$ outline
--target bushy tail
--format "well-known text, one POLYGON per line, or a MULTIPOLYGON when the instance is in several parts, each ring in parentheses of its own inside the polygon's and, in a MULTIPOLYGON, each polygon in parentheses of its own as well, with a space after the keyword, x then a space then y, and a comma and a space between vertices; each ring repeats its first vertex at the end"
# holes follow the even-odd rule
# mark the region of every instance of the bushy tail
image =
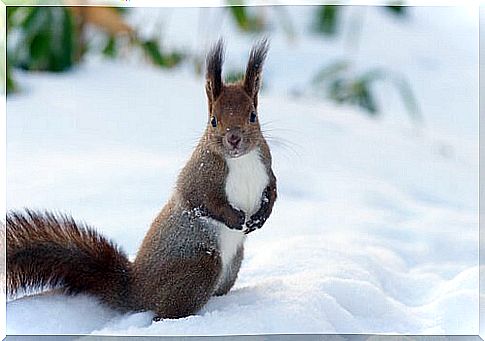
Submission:
POLYGON ((29 210, 22 212, 8 212, 6 219, 6 258, 7 290, 8 294, 14 294, 20 289, 41 289, 47 287, 59 287, 65 289, 67 294, 86 293, 95 296, 105 303, 120 311, 132 310, 132 272, 131 265, 126 255, 111 242, 86 225, 77 223, 70 216, 50 213, 41 213, 29 210))

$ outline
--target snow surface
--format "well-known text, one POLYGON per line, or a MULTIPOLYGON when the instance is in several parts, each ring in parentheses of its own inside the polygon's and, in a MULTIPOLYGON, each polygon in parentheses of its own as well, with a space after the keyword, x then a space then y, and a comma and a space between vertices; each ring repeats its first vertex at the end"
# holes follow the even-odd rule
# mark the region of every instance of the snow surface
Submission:
MULTIPOLYGON (((287 67, 279 74, 287 56, 277 37, 267 63, 269 88, 261 97, 259 113, 272 150, 280 194, 272 215, 263 228, 247 236, 245 259, 234 288, 226 296, 213 298, 198 314, 182 319, 151 322, 151 313, 119 315, 86 296, 67 297, 54 293, 23 297, 7 302, 7 334, 95 333, 100 334, 177 335, 284 333, 387 333, 478 334, 478 143, 477 124, 478 120, 475 63, 468 55, 477 49, 466 39, 446 36, 441 27, 431 30, 431 24, 440 25, 439 19, 419 11, 412 26, 421 33, 418 39, 403 40, 419 54, 439 59, 435 69, 420 65, 407 69, 420 93, 426 125, 419 128, 390 108, 381 120, 372 120, 359 111, 306 97, 292 98, 285 93, 295 68, 287 67), (442 48, 425 50, 426 42, 443 33, 442 48), (461 71, 452 70, 459 54, 467 56, 460 65, 461 71), (438 75, 436 88, 428 81, 438 75), (429 25, 423 28, 424 16, 429 25)), ((202 80, 187 72, 166 72, 133 63, 90 61, 65 74, 16 73, 24 92, 7 98, 7 208, 31 207, 61 210, 96 227, 133 256, 150 223, 169 196, 176 177, 206 123, 206 108, 202 80)), ((316 57, 309 53, 299 65, 307 68, 316 57)), ((241 40, 228 46, 247 50, 249 43, 241 40)), ((384 61, 392 59, 391 49, 380 47, 384 61)), ((311 37, 299 49, 312 45, 311 37)), ((416 59, 400 56, 412 64, 416 59)))

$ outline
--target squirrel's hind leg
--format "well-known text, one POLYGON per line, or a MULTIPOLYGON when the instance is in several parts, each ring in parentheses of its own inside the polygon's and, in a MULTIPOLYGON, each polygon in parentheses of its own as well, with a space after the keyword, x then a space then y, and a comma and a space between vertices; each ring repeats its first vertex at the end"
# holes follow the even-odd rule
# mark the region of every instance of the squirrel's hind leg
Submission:
POLYGON ((203 307, 214 293, 221 270, 221 262, 219 254, 217 250, 201 250, 195 255, 189 258, 178 258, 159 264, 156 270, 157 274, 155 277, 152 271, 145 272, 150 274, 148 277, 142 278, 139 286, 143 288, 140 299, 143 303, 144 307, 155 312, 155 316, 154 320, 158 320, 162 318, 182 318, 193 314, 203 307))
POLYGON ((244 253, 244 249, 243 245, 240 245, 235 255, 232 260, 230 265, 225 272, 221 276, 223 277, 219 281, 216 289, 214 295, 217 296, 221 296, 227 294, 233 286, 237 278, 240 267, 243 259, 244 253))

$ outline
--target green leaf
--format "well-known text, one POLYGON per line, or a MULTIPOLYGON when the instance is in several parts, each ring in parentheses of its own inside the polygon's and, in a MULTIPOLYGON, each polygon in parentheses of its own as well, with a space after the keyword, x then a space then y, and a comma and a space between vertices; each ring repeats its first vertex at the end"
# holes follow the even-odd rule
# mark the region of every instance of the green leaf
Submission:
POLYGON ((52 68, 56 71, 61 71, 69 68, 74 62, 75 53, 74 30, 74 24, 73 19, 69 12, 63 10, 57 15, 60 15, 62 19, 62 31, 60 34, 59 40, 62 44, 59 46, 55 46, 58 48, 55 52, 57 58, 54 58, 54 62, 52 68))
POLYGON ((240 71, 230 71, 226 73, 225 78, 225 82, 228 83, 233 83, 238 81, 244 78, 244 72, 240 71))
POLYGON ((419 104, 409 83, 404 77, 397 77, 392 78, 394 84, 399 92, 408 113, 411 117, 417 121, 424 121, 422 116, 421 111, 419 104))
POLYGON ((377 115, 379 111, 372 91, 370 82, 363 82, 359 84, 358 90, 356 93, 356 98, 357 96, 359 106, 368 111, 373 116, 377 115))
POLYGON ((344 61, 339 61, 332 63, 328 66, 319 71, 312 81, 315 83, 319 83, 329 78, 335 77, 339 74, 343 73, 347 71, 350 65, 348 61, 342 60, 344 61))
POLYGON ((389 81, 398 91, 409 115, 416 120, 422 120, 419 106, 410 85, 404 77, 394 73, 393 71, 380 68, 374 68, 359 74, 353 74, 349 61, 339 60, 330 64, 317 73, 311 83, 321 91, 323 90, 328 98, 337 103, 357 106, 363 109, 370 115, 375 116, 381 112, 372 86, 379 81, 389 81))
POLYGON ((258 16, 249 14, 247 7, 235 4, 235 1, 228 1, 229 6, 227 7, 235 21, 239 29, 245 32, 261 32, 264 28, 264 24, 262 20, 258 16))
POLYGON ((142 45, 144 49, 147 54, 156 65, 163 65, 163 58, 159 49, 158 43, 154 40, 149 40, 144 42, 143 41, 142 45))
POLYGON ((407 15, 407 7, 403 6, 384 6, 384 10, 385 9, 390 13, 398 17, 403 17, 407 15))
POLYGON ((24 20, 21 23, 21 27, 26 30, 32 28, 36 22, 37 22, 42 19, 42 11, 37 10, 35 7, 27 7, 23 10, 26 12, 26 16, 24 20))
POLYGON ((25 66, 28 69, 42 69, 47 68, 49 49, 49 41, 50 37, 46 33, 42 33, 34 36, 31 42, 29 47, 30 51, 30 57, 29 64, 25 66))
POLYGON ((316 31, 322 33, 326 35, 335 35, 337 31, 339 23, 340 11, 340 7, 335 5, 325 5, 319 7, 317 12, 316 31))
POLYGON ((155 65, 162 67, 169 68, 173 67, 177 65, 181 62, 183 58, 183 54, 175 51, 168 53, 163 53, 157 41, 153 39, 152 40, 142 41, 139 42, 146 54, 155 65))
POLYGON ((80 47, 76 46, 78 42, 74 21, 71 13, 67 8, 61 7, 19 7, 10 13, 12 20, 14 15, 19 18, 19 22, 15 23, 11 20, 13 26, 17 25, 20 37, 19 42, 15 47, 15 50, 11 53, 12 65, 30 70, 63 71, 71 67, 76 60, 76 52, 80 51, 80 47))
POLYGON ((113 58, 117 55, 117 53, 116 38, 112 35, 110 35, 105 46, 102 51, 103 54, 108 57, 113 58))
POLYGON ((6 73, 6 90, 7 94, 14 92, 16 89, 16 84, 13 78, 12 73, 12 69, 9 60, 8 61, 9 58, 7 56, 6 73))
POLYGON ((231 12, 237 24, 241 29, 245 31, 248 30, 249 26, 249 20, 246 13, 245 7, 239 6, 231 6, 230 8, 230 12, 231 12))

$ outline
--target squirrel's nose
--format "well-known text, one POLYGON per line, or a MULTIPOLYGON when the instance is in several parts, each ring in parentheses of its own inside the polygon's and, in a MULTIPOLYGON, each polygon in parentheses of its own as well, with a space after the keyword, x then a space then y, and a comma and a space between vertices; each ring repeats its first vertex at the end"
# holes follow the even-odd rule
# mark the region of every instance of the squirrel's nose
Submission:
POLYGON ((240 145, 241 139, 241 135, 238 133, 232 132, 228 132, 226 135, 227 142, 234 148, 236 148, 240 145))

